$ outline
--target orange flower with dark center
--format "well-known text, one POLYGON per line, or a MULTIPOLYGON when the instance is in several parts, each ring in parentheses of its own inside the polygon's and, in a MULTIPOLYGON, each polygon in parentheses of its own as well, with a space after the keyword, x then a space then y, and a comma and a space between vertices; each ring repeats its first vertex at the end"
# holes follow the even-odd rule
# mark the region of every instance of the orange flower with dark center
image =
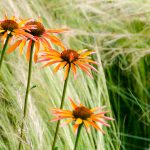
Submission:
MULTIPOLYGON (((65 48, 62 42, 55 36, 51 35, 53 33, 60 33, 68 30, 66 29, 46 29, 42 23, 41 24, 40 19, 39 17, 38 21, 32 20, 26 23, 25 25, 28 26, 32 26, 36 27, 28 31, 29 30, 25 30, 27 34, 28 33, 29 33, 34 37, 35 41, 35 47, 34 58, 34 62, 37 62, 39 49, 40 49, 40 45, 42 45, 44 49, 52 49, 52 47, 50 43, 52 43, 56 45, 61 47, 61 48, 65 49, 65 48)), ((16 47, 20 46, 20 54, 22 54, 23 49, 26 44, 27 40, 28 42, 28 46, 26 56, 27 60, 29 60, 30 56, 30 50, 33 40, 33 39, 24 37, 26 38, 22 39, 24 40, 20 40, 20 42, 16 42, 8 51, 8 53, 10 53, 15 50, 16 47)))
POLYGON ((56 67, 54 68, 54 72, 56 72, 60 69, 64 68, 64 67, 66 68, 65 75, 65 80, 68 75, 69 69, 71 69, 73 73, 75 78, 76 78, 76 74, 77 68, 76 68, 77 66, 87 74, 91 77, 92 77, 92 75, 89 69, 91 69, 97 72, 99 72, 93 66, 88 63, 97 64, 98 64, 97 62, 90 59, 89 56, 90 55, 96 52, 94 51, 83 50, 77 51, 70 49, 62 51, 61 53, 55 50, 51 50, 47 49, 40 52, 39 62, 47 62, 44 65, 44 67, 57 63, 58 63, 56 67))
MULTIPOLYGON (((2 40, 4 41, 7 37, 8 34, 10 37, 14 36, 17 37, 23 37, 32 38, 33 40, 33 36, 31 34, 27 33, 24 31, 25 29, 29 31, 29 30, 35 28, 32 26, 25 26, 25 23, 29 20, 23 20, 18 18, 14 16, 11 17, 11 19, 7 19, 9 18, 5 15, 4 19, 0 20, 0 36, 2 36, 2 40)), ((12 38, 11 38, 10 38, 9 42, 10 42, 12 38)))
POLYGON ((80 124, 84 124, 85 127, 88 131, 89 129, 89 125, 91 125, 98 130, 100 130, 103 134, 104 132, 99 125, 96 124, 96 122, 109 127, 111 126, 103 120, 115 120, 111 118, 104 115, 109 111, 101 111, 97 113, 94 113, 97 111, 102 109, 102 107, 97 107, 90 109, 82 105, 83 104, 76 105, 72 99, 70 97, 71 106, 72 104, 73 109, 72 111, 68 110, 56 109, 58 108, 52 109, 52 114, 57 117, 51 120, 52 122, 57 121, 63 119, 68 118, 70 119, 66 121, 65 124, 67 124, 71 122, 73 122, 74 130, 75 133, 77 133, 78 128, 80 124))
POLYGON ((82 120, 86 120, 88 117, 89 119, 92 114, 92 112, 87 108, 83 106, 79 106, 81 107, 76 107, 74 111, 73 109, 73 114, 74 118, 78 119, 79 118, 84 119, 82 120))
POLYGON ((70 49, 68 50, 66 52, 66 50, 61 53, 61 58, 66 61, 66 62, 71 63, 76 60, 77 60, 79 55, 76 51, 70 49))
POLYGON ((37 27, 35 29, 31 29, 30 31, 30 35, 31 34, 34 36, 38 36, 38 37, 42 36, 45 31, 45 29, 42 23, 36 21, 32 21, 25 24, 28 25, 34 25, 37 27))
POLYGON ((5 20, 1 22, 1 27, 4 31, 4 32, 8 30, 11 31, 15 30, 13 29, 18 29, 19 27, 18 23, 14 22, 16 21, 10 20, 5 20))

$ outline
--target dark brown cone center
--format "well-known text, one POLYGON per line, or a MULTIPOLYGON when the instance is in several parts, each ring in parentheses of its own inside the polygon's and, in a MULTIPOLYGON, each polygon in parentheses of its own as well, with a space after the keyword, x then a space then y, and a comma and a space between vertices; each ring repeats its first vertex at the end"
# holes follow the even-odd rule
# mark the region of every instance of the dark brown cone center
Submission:
POLYGON ((42 23, 35 21, 31 21, 25 24, 28 25, 35 25, 35 29, 30 29, 31 32, 29 33, 32 34, 34 36, 39 36, 40 37, 45 31, 45 29, 42 23))
POLYGON ((92 114, 92 112, 90 111, 91 110, 83 106, 80 107, 77 107, 73 112, 73 116, 76 118, 80 118, 84 120, 86 120, 88 117, 89 119, 92 114))
POLYGON ((78 59, 79 55, 76 51, 70 49, 63 51, 61 54, 61 58, 69 63, 70 63, 78 59))
POLYGON ((18 23, 14 22, 16 21, 10 20, 5 20, 1 22, 0 26, 1 26, 3 30, 8 31, 6 30, 13 31, 14 29, 18 29, 19 27, 18 23))

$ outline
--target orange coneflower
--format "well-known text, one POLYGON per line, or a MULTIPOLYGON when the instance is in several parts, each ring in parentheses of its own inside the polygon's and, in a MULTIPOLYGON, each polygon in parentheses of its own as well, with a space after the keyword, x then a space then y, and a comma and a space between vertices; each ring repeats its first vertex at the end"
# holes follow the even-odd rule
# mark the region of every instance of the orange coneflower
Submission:
MULTIPOLYGON (((62 47, 63 49, 65 48, 62 42, 55 36, 51 35, 51 33, 60 33, 68 30, 66 29, 46 29, 42 23, 41 22, 39 17, 38 21, 33 20, 33 19, 29 21, 25 24, 25 25, 29 26, 27 25, 35 26, 35 28, 30 30, 31 31, 27 31, 26 29, 26 32, 31 34, 34 37, 35 41, 35 47, 34 60, 36 63, 38 54, 40 47, 40 43, 42 44, 44 48, 48 48, 50 49, 52 48, 51 45, 48 40, 50 40, 50 42, 62 47)), ((28 40, 28 45, 26 57, 28 61, 30 57, 30 50, 33 40, 31 38, 27 38, 25 37, 24 39, 20 40, 20 42, 17 41, 8 51, 8 53, 9 53, 15 50, 16 47, 20 45, 20 55, 22 52, 23 48, 28 40)))
POLYGON ((2 36, 2 40, 5 40, 9 34, 11 38, 13 35, 16 36, 25 36, 29 38, 33 38, 33 36, 23 30, 28 30, 29 32, 29 30, 34 28, 34 26, 28 25, 25 26, 25 23, 31 19, 25 20, 23 20, 15 16, 13 16, 9 19, 5 14, 4 19, 0 20, 0 36, 2 36))
POLYGON ((102 128, 95 123, 97 122, 101 123, 101 124, 109 127, 110 125, 103 120, 113 120, 113 119, 104 115, 105 114, 109 111, 102 111, 98 113, 93 113, 96 111, 100 109, 101 109, 101 107, 97 107, 90 109, 82 105, 83 104, 76 105, 74 101, 70 98, 69 98, 71 102, 73 109, 72 111, 68 110, 56 109, 58 108, 52 109, 53 116, 54 115, 57 117, 51 120, 52 121, 57 121, 65 118, 69 118, 70 119, 66 121, 66 124, 73 122, 74 126, 74 132, 77 133, 79 125, 84 124, 84 125, 87 130, 89 129, 89 125, 91 125, 98 130, 99 130, 103 133, 105 132, 101 129, 102 128))
MULTIPOLYGON (((4 43, 3 48, 1 55, 0 64, 0 69, 2 64, 2 63, 6 48, 8 44, 14 36, 15 37, 25 37, 33 39, 33 36, 30 34, 24 31, 25 30, 30 31, 30 29, 34 29, 35 28, 31 25, 26 25, 26 26, 24 25, 26 21, 30 21, 28 20, 23 20, 15 16, 12 16, 9 20, 8 17, 5 15, 4 19, 0 20, 0 36, 3 42, 4 43)), ((16 48, 19 43, 20 45, 20 41, 17 41, 13 47, 14 48, 16 48)), ((11 46, 10 48, 12 48, 11 46)))
POLYGON ((71 49, 63 50, 61 53, 55 50, 50 50, 46 49, 46 50, 41 51, 40 55, 39 62, 46 62, 44 66, 42 67, 44 67, 57 63, 59 64, 54 68, 54 72, 56 72, 60 69, 65 67, 66 69, 65 74, 65 78, 64 76, 65 80, 68 75, 69 70, 71 69, 73 73, 75 78, 76 78, 76 74, 77 66, 81 69, 87 74, 91 77, 92 77, 92 75, 89 70, 90 69, 97 71, 96 68, 95 68, 91 65, 88 63, 98 64, 97 62, 90 59, 89 56, 90 55, 94 53, 95 53, 95 51, 91 51, 85 50, 76 51, 71 49))

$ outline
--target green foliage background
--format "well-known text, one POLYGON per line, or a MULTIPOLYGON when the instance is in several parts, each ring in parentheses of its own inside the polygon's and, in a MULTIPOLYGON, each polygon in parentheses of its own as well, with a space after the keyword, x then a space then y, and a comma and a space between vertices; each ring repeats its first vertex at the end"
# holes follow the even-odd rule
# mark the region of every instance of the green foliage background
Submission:
MULTIPOLYGON (((68 100, 68 96, 80 101, 90 107, 105 105, 107 109, 112 111, 109 115, 114 117, 115 121, 111 122, 111 128, 104 128, 106 135, 99 134, 92 128, 88 136, 85 130, 82 130, 82 134, 78 149, 83 150, 87 149, 92 150, 146 150, 150 149, 150 49, 150 39, 149 35, 150 31, 150 0, 0 0, 0 17, 2 18, 5 12, 10 16, 15 13, 21 17, 26 18, 37 18, 39 14, 47 28, 68 28, 72 31, 59 36, 68 48, 77 49, 96 49, 96 55, 92 57, 101 64, 98 66, 99 74, 93 73, 94 79, 92 80, 79 70, 77 80, 74 80, 72 73, 69 79, 69 84, 65 100, 65 108, 71 108, 68 100)), ((56 123, 50 123, 49 121, 52 117, 50 109, 54 107, 59 107, 63 84, 63 72, 61 71, 54 75, 51 67, 40 69, 41 64, 34 64, 33 67, 31 86, 37 86, 30 91, 28 110, 29 110, 25 128, 26 141, 23 141, 25 150, 48 150, 51 146, 54 134, 56 123)), ((9 55, 5 55, 5 59, 0 77, 0 150, 16 150, 18 146, 21 118, 22 120, 22 110, 27 79, 28 64, 25 59, 25 48, 24 55, 20 56, 18 50, 9 55)), ((57 144, 60 150, 69 150, 73 149, 75 138, 72 129, 72 125, 61 128, 57 144)), ((2 44, 0 47, 2 50, 2 44)))

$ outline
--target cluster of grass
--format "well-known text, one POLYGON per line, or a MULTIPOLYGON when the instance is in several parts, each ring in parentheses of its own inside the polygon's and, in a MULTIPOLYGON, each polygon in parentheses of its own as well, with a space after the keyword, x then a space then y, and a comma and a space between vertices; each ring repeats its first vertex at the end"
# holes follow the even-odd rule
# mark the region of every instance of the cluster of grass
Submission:
MULTIPOLYGON (((92 150, 96 149, 107 150, 139 150, 148 150, 150 147, 150 49, 149 51, 150 43, 149 35, 150 31, 150 13, 149 15, 150 4, 150 0, 128 0, 124 1, 118 0, 111 1, 97 0, 45 0, 2 0, 0 7, 0 18, 6 12, 11 16, 14 12, 23 17, 28 18, 30 17, 37 18, 37 14, 41 16, 46 26, 50 28, 58 28, 69 27, 71 31, 62 35, 60 37, 68 48, 77 49, 95 49, 97 53, 93 58, 97 60, 101 64, 98 66, 99 74, 93 73, 94 79, 92 80, 83 73, 79 71, 79 75, 76 81, 71 74, 69 81, 69 87, 64 101, 68 101, 68 95, 76 100, 79 99, 85 104, 90 107, 106 105, 107 109, 111 110, 110 116, 114 117, 115 121, 111 123, 111 128, 104 128, 106 134, 105 136, 92 129, 88 135, 83 129, 79 149, 87 149, 92 150)), ((24 150, 46 150, 50 149, 52 143, 55 130, 55 123, 48 122, 52 117, 50 109, 59 106, 63 85, 63 72, 59 71, 55 76, 50 68, 40 69, 41 64, 33 64, 33 70, 32 81, 31 85, 35 87, 30 92, 28 109, 29 111, 25 127, 26 141, 24 144, 24 150)), ((24 92, 26 87, 28 66, 24 56, 19 56, 17 49, 13 54, 6 55, 0 78, 0 150, 13 150, 17 149, 20 129, 20 125, 22 118, 22 111, 24 96, 24 92)), ((72 130, 72 125, 68 125, 60 130, 57 146, 61 149, 69 150, 73 148, 75 137, 72 130)), ((67 102, 64 108, 70 108, 67 102)))

